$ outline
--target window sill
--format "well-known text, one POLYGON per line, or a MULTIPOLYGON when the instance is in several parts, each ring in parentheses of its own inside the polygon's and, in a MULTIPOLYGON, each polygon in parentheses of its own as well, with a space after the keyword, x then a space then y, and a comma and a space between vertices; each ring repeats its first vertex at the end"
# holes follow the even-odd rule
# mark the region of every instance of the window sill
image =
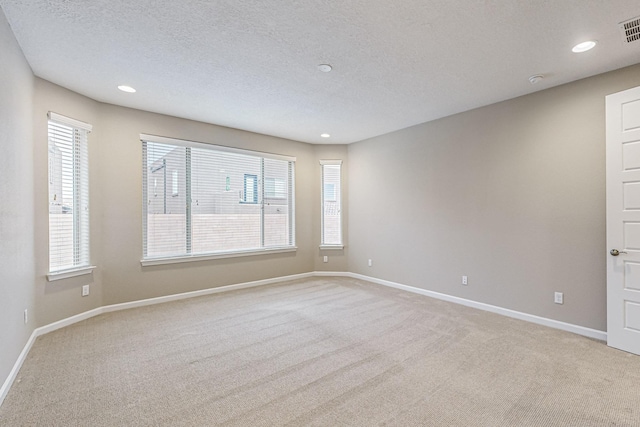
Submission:
POLYGON ((337 245, 320 245, 320 250, 340 250, 344 249, 344 245, 340 244, 340 245, 335 244, 337 245))
POLYGON ((200 261, 221 259, 270 254, 293 252, 297 252, 297 247, 278 247, 280 248, 260 249, 242 251, 208 254, 186 256, 166 257, 143 259, 140 262, 143 267, 148 266, 171 264, 200 261))
POLYGON ((51 272, 46 275, 49 282, 53 281, 65 279, 82 275, 91 274, 96 267, 97 266, 87 266, 84 267, 56 272, 51 272))

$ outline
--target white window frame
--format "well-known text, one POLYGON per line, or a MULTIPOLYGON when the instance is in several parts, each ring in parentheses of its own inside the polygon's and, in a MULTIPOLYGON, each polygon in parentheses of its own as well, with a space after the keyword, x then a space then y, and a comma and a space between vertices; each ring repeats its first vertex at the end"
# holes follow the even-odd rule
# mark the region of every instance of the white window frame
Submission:
POLYGON ((343 223, 343 218, 341 213, 342 207, 342 160, 320 160, 321 170, 321 231, 321 239, 320 250, 344 249, 343 223), (328 244, 324 242, 325 236, 325 200, 325 184, 325 166, 339 166, 340 170, 340 180, 338 189, 334 187, 331 201, 337 201, 340 207, 339 229, 340 235, 340 242, 328 244))
MULTIPOLYGON (((207 149, 253 156, 265 159, 283 160, 289 162, 290 183, 288 191, 289 200, 288 213, 290 220, 290 228, 289 245, 272 247, 263 247, 256 249, 246 249, 218 252, 191 254, 178 254, 169 256, 147 257, 144 251, 146 247, 147 219, 147 185, 143 175, 143 255, 140 262, 142 266, 148 266, 179 263, 195 261, 210 260, 287 252, 295 252, 297 248, 295 238, 295 166, 296 158, 291 156, 253 151, 218 145, 147 134, 140 134, 140 139, 143 145, 143 162, 147 162, 144 148, 146 143, 156 143, 193 148, 207 149)), ((263 182, 259 182, 257 192, 261 195, 264 191, 263 182)), ((264 203, 264 198, 259 196, 257 204, 264 203)), ((244 193, 239 203, 243 203, 246 196, 244 193)), ((261 239, 264 240, 264 233, 261 239)))
POLYGON ((52 198, 49 193, 48 211, 49 225, 49 265, 47 279, 52 281, 89 274, 97 267, 90 264, 89 185, 88 135, 92 130, 93 125, 49 111, 48 116, 48 174, 49 190, 51 192, 54 179, 54 162, 50 155, 55 142, 51 135, 52 127, 63 126, 71 128, 73 135, 73 141, 67 141, 72 147, 72 170, 66 172, 72 174, 72 196, 74 203, 72 225, 73 236, 72 249, 72 263, 65 265, 59 265, 55 266, 52 260, 61 249, 51 240, 52 236, 51 228, 53 219, 50 205, 52 198))

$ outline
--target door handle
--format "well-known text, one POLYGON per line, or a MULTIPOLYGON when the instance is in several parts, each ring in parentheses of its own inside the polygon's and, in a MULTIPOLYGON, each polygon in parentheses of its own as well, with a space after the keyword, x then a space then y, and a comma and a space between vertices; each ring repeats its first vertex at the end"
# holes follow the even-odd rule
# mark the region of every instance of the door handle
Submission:
POLYGON ((620 254, 627 254, 627 252, 625 251, 620 251, 616 249, 612 249, 610 252, 611 255, 614 256, 618 256, 620 254))

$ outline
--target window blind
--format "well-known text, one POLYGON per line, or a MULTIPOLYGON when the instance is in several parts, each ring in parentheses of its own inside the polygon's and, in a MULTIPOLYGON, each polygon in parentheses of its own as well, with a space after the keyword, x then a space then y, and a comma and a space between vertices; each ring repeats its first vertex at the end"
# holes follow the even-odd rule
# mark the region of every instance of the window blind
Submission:
POLYGON ((50 112, 48 124, 48 154, 49 168, 48 172, 49 204, 49 271, 53 273, 88 267, 90 262, 89 245, 89 186, 88 163, 88 134, 91 130, 91 125, 50 112))
POLYGON ((143 260, 234 253, 295 246, 294 213, 294 158, 181 140, 145 135, 141 135, 143 151, 143 223, 143 260))
POLYGON ((322 172, 321 193, 322 214, 321 217, 321 245, 330 246, 342 246, 341 198, 341 160, 320 160, 322 172))

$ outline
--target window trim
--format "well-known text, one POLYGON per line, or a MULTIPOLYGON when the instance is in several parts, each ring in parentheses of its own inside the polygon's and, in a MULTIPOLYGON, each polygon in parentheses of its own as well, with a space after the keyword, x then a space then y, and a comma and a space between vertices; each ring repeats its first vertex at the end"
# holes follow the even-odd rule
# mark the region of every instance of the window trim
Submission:
POLYGON ((187 140, 148 134, 140 134, 140 140, 144 141, 168 144, 194 148, 202 148, 213 149, 226 152, 254 156, 259 155, 263 157, 278 160, 283 160, 291 162, 296 162, 296 157, 253 150, 249 150, 219 145, 211 143, 199 142, 187 140))
MULTIPOLYGON (((172 256, 145 257, 144 252, 140 261, 142 266, 148 266, 189 262, 269 254, 292 252, 297 252, 296 239, 295 184, 295 167, 296 157, 253 150, 248 150, 214 144, 140 133, 140 140, 143 144, 148 143, 158 143, 190 148, 198 148, 245 155, 266 159, 280 160, 288 162, 288 178, 290 182, 287 195, 289 201, 290 235, 290 244, 282 246, 273 246, 206 253, 170 255, 172 256)), ((145 246, 147 229, 144 225, 144 211, 143 213, 143 251, 145 246)), ((257 203, 249 202, 247 204, 260 204, 260 185, 257 179, 258 189, 256 194, 258 198, 257 203)), ((146 164, 146 154, 143 159, 146 164)), ((187 196, 190 197, 189 192, 187 188, 187 196)), ((265 240, 263 234, 260 240, 265 240)), ((146 200, 142 203, 146 205, 146 200)), ((143 181, 143 189, 145 184, 143 181)), ((240 203, 244 203, 241 199, 240 203)))
POLYGON ((71 269, 58 271, 54 272, 49 272, 47 275, 47 280, 50 282, 69 278, 83 275, 92 274, 93 270, 98 267, 90 264, 89 266, 71 269))
POLYGON ((340 207, 340 211, 342 211, 342 167, 343 161, 338 159, 334 160, 321 160, 319 161, 321 168, 321 187, 320 191, 321 219, 321 224, 320 235, 321 242, 319 246, 320 250, 339 250, 344 249, 343 222, 342 212, 340 212, 340 238, 341 242, 336 244, 324 244, 324 223, 325 219, 324 210, 324 201, 325 203, 324 194, 325 190, 324 175, 324 166, 328 165, 331 166, 340 166, 340 186, 337 190, 334 185, 334 194, 335 198, 333 201, 339 202, 340 207), (339 196, 335 195, 339 193, 339 196))
POLYGON ((72 127, 81 129, 91 133, 93 127, 91 124, 71 118, 62 115, 51 111, 48 111, 48 119, 54 121, 65 124, 72 127))
POLYGON ((344 244, 321 244, 319 247, 320 250, 340 250, 344 249, 344 244))
POLYGON ((48 255, 47 280, 52 281, 59 280, 91 273, 97 267, 91 264, 90 194, 89 167, 88 151, 89 147, 89 134, 93 128, 91 124, 56 113, 48 110, 47 116, 48 174, 48 197, 51 197, 50 186, 53 182, 52 167, 52 162, 49 151, 51 142, 51 137, 49 129, 50 122, 72 128, 75 140, 78 131, 83 131, 82 148, 85 152, 76 154, 76 141, 72 142, 73 149, 72 160, 74 171, 79 161, 87 169, 82 171, 81 177, 77 180, 73 179, 74 216, 73 221, 73 245, 74 257, 73 264, 57 270, 51 270, 52 247, 51 242, 51 213, 47 213, 48 225, 48 255), (84 190, 86 194, 86 218, 81 214, 76 215, 77 209, 81 209, 80 201, 84 201, 82 194, 84 190), (82 161, 82 156, 86 156, 86 165, 82 161), (77 263, 76 256, 82 261, 77 263), (82 226, 84 220, 86 224, 82 226), (86 230, 82 230, 86 225, 86 230), (86 248, 86 252, 81 250, 86 248))
POLYGON ((193 262, 211 260, 261 255, 284 253, 297 251, 297 246, 288 247, 271 247, 263 249, 237 250, 239 251, 220 252, 209 254, 204 254, 188 255, 168 257, 160 257, 141 259, 140 263, 143 267, 159 265, 193 262))

